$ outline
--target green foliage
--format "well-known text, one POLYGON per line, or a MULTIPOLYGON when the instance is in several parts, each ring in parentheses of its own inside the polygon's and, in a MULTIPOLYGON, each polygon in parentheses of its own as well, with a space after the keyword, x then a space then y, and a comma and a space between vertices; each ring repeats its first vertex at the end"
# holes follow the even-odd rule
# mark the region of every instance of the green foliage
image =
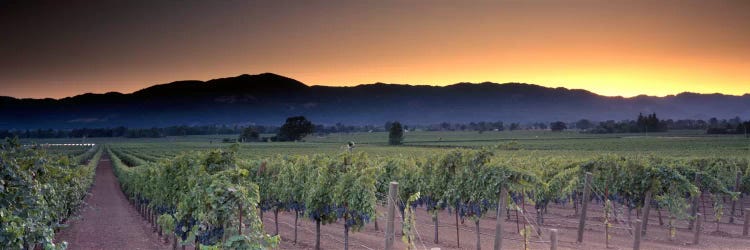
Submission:
POLYGON ((316 221, 320 221, 324 224, 333 222, 337 219, 335 211, 332 207, 334 203, 333 193, 334 194, 333 188, 335 185, 335 165, 330 158, 320 155, 312 157, 309 162, 313 167, 309 168, 310 172, 307 173, 307 178, 305 182, 305 212, 306 216, 316 221))
POLYGON ((59 245, 54 244, 54 230, 62 227, 63 220, 74 214, 82 204, 88 190, 92 183, 96 166, 101 155, 101 149, 93 148, 85 155, 86 159, 82 158, 71 161, 66 155, 51 155, 41 150, 21 147, 17 140, 9 140, 0 151, 0 214, 0 249, 21 249, 28 246, 39 245, 46 249, 63 249, 67 246, 66 242, 59 245), (85 165, 78 165, 84 161, 90 161, 85 165))
POLYGON ((376 189, 375 185, 376 181, 376 168, 364 153, 347 154, 340 155, 336 161, 337 165, 336 170, 336 181, 333 190, 333 203, 338 209, 338 217, 344 220, 347 225, 356 232, 363 227, 375 213, 376 197, 375 193, 376 189))
MULTIPOLYGON (((395 181, 399 182, 398 204, 405 216, 409 209, 408 200, 412 194, 419 192, 422 196, 410 204, 423 206, 434 215, 444 208, 456 209, 460 215, 478 219, 496 204, 499 191, 503 188, 511 192, 513 201, 522 195, 541 211, 551 202, 561 202, 581 193, 586 172, 593 173, 592 196, 609 195, 609 207, 615 202, 626 204, 632 208, 644 206, 643 199, 646 192, 651 192, 654 201, 680 219, 685 218, 686 194, 697 195, 699 190, 736 197, 737 193, 732 190, 737 170, 743 173, 741 189, 745 190, 749 177, 746 160, 729 157, 731 154, 708 158, 700 158, 687 151, 688 158, 676 156, 675 152, 656 156, 636 152, 604 154, 602 148, 619 147, 620 142, 628 147, 652 147, 648 139, 635 139, 631 142, 621 139, 612 139, 610 144, 603 143, 570 150, 571 154, 552 154, 539 146, 556 147, 572 141, 577 147, 582 144, 571 139, 560 139, 558 144, 548 146, 549 139, 541 140, 527 138, 514 141, 513 146, 484 148, 468 143, 461 149, 427 149, 420 151, 410 147, 381 147, 400 150, 381 151, 377 156, 362 154, 378 142, 364 142, 356 154, 313 154, 317 147, 341 144, 328 142, 304 144, 297 143, 275 144, 281 146, 235 146, 236 152, 218 151, 200 154, 198 158, 182 155, 172 158, 181 149, 159 148, 166 156, 159 160, 159 151, 151 152, 148 145, 138 144, 118 147, 117 152, 146 162, 126 170, 142 169, 132 176, 143 186, 131 191, 148 199, 150 206, 176 204, 184 199, 180 194, 194 192, 190 199, 197 200, 176 209, 185 212, 181 218, 220 218, 219 213, 230 213, 229 209, 216 213, 201 211, 201 206, 212 206, 211 197, 223 197, 227 194, 195 190, 184 184, 207 186, 218 190, 236 182, 247 188, 257 183, 258 208, 265 210, 287 210, 304 211, 306 217, 327 224, 341 219, 354 230, 362 227, 374 213, 375 200, 385 201, 389 183, 395 181), (229 173, 234 169, 246 170, 247 176, 240 171, 228 183, 213 183, 211 179, 202 179, 191 175, 210 176, 220 173, 229 173), (282 153, 291 150, 299 151, 300 147, 308 147, 312 149, 294 154, 282 153), (697 173, 704 177, 698 185, 693 184, 693 178, 697 173), (148 183, 161 183, 166 193, 148 183), (576 150, 589 152, 585 154, 575 153, 576 150)), ((216 225, 219 219, 206 222, 200 221, 190 232, 198 232, 216 225)), ((244 237, 227 237, 223 244, 234 244, 244 237)), ((443 146, 442 141, 429 142, 423 136, 421 144, 443 146)), ((195 144, 176 143, 173 147, 196 148, 195 144)), ((562 137, 568 132, 554 133, 562 137)), ((382 134, 371 137, 382 139, 382 134)))
POLYGON ((175 228, 175 221, 174 217, 170 214, 164 213, 157 218, 157 223, 161 228, 170 229, 175 228))
POLYGON ((377 176, 377 186, 376 193, 378 200, 384 201, 387 197, 390 182, 395 181, 399 183, 398 193, 399 201, 406 201, 411 195, 420 191, 427 176, 425 176, 420 167, 420 163, 416 162, 419 160, 425 161, 422 159, 416 159, 412 157, 407 157, 398 155, 398 156, 375 160, 374 162, 383 162, 383 166, 376 166, 377 176))
POLYGON ((431 173, 425 177, 425 182, 423 183, 422 196, 426 199, 425 206, 428 211, 432 212, 434 218, 437 212, 442 208, 445 203, 443 198, 449 187, 449 183, 451 183, 454 176, 453 174, 453 170, 448 166, 443 165, 443 155, 434 155, 429 157, 428 157, 421 162, 423 171, 425 173, 431 173))
POLYGON ((531 170, 535 168, 533 162, 526 158, 511 158, 493 157, 488 164, 489 167, 488 172, 485 178, 486 180, 485 188, 487 189, 488 195, 492 194, 490 201, 497 201, 497 195, 503 187, 512 192, 522 192, 529 189, 539 183, 539 177, 531 170))
POLYGON ((157 222, 166 225, 174 223, 175 233, 183 239, 182 244, 188 244, 197 239, 204 245, 224 246, 234 249, 261 249, 277 246, 279 237, 270 237, 262 230, 262 224, 255 208, 258 207, 260 198, 258 186, 250 180, 249 170, 238 167, 234 151, 227 152, 220 150, 182 154, 172 159, 130 167, 123 164, 118 155, 110 151, 112 162, 123 189, 129 196, 142 202, 161 214, 157 222), (223 235, 214 235, 215 230, 221 230, 223 235))
POLYGON ((308 164, 312 166, 307 168, 308 173, 305 185, 304 203, 306 208, 306 215, 312 219, 324 223, 329 223, 341 218, 355 231, 361 228, 375 212, 376 190, 376 174, 377 170, 363 153, 345 154, 338 157, 331 157, 320 155, 312 157, 308 164))
POLYGON ((412 249, 416 249, 415 244, 415 237, 412 229, 416 228, 416 217, 414 213, 414 209, 411 205, 415 202, 420 198, 420 193, 418 192, 410 196, 407 200, 405 205, 404 220, 402 224, 402 242, 406 245, 406 249, 410 250, 412 249))
POLYGON ((294 210, 298 212, 302 211, 305 197, 305 178, 307 174, 312 166, 309 162, 309 157, 303 156, 293 157, 277 158, 280 165, 279 173, 276 180, 273 184, 274 192, 276 198, 281 204, 282 208, 294 210))

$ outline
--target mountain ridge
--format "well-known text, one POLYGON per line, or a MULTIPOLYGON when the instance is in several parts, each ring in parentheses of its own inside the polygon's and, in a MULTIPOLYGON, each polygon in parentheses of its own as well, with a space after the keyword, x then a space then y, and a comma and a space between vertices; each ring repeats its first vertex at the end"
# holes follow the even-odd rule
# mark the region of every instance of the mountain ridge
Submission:
POLYGON ((305 115, 316 123, 331 124, 339 122, 347 124, 380 124, 392 119, 410 123, 426 124, 444 122, 495 121, 518 122, 546 122, 558 120, 571 121, 583 118, 595 120, 614 120, 631 119, 639 113, 657 112, 660 118, 683 119, 707 119, 711 117, 727 118, 736 116, 750 117, 750 95, 702 94, 687 92, 662 97, 643 95, 631 97, 613 97, 600 95, 584 89, 554 88, 525 83, 470 83, 464 82, 443 86, 376 83, 342 87, 314 85, 310 86, 291 78, 271 73, 253 75, 246 74, 204 81, 186 80, 154 85, 128 94, 109 92, 102 94, 89 93, 57 99, 41 99, 0 97, 0 129, 107 127, 119 126, 140 127, 179 125, 224 124, 255 124, 278 125, 288 116, 305 115))

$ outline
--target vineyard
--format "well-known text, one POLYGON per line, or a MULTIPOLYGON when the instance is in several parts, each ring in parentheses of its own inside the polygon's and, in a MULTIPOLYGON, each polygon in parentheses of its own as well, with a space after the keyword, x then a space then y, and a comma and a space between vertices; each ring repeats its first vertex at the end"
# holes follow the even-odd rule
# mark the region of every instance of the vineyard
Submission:
POLYGON ((102 154, 102 148, 97 146, 58 146, 48 147, 43 150, 32 147, 24 147, 16 140, 7 140, 0 151, 0 177, 0 245, 4 249, 33 249, 38 247, 46 249, 64 249, 66 245, 55 245, 54 240, 55 234, 76 211, 82 204, 83 199, 92 183, 94 175, 94 170, 102 154))
MULTIPOLYGON (((491 142, 482 140, 473 143, 464 136, 454 139, 449 135, 436 140, 425 139, 414 144, 400 147, 384 147, 365 138, 355 149, 343 148, 336 142, 321 140, 295 144, 220 144, 212 142, 137 143, 110 143, 102 147, 40 150, 29 149, 3 150, 3 160, 12 158, 21 169, 31 167, 25 155, 43 155, 58 162, 74 162, 84 179, 90 180, 95 163, 102 154, 108 155, 122 191, 142 217, 154 226, 155 233, 174 248, 227 249, 305 248, 314 249, 379 249, 386 247, 388 229, 395 226, 395 248, 419 249, 442 248, 508 249, 587 248, 718 248, 750 244, 746 229, 749 208, 750 174, 746 148, 735 148, 737 141, 719 138, 690 138, 689 146, 680 138, 533 138, 491 142), (687 150, 665 150, 654 153, 635 150, 645 139, 687 150), (561 148, 548 151, 537 147, 544 141, 567 140, 579 148, 561 148), (732 148, 720 154, 689 154, 692 146, 697 151, 706 148, 732 148), (623 142, 624 146, 609 145, 616 140, 623 142)), ((64 244, 53 245, 54 229, 74 211, 91 182, 82 182, 83 192, 67 197, 66 216, 50 216, 56 223, 24 222, 28 229, 2 228, 3 232, 51 231, 43 237, 19 237, 2 245, 30 248, 34 245, 64 248, 64 244)), ((19 211, 27 211, 28 207, 15 207, 19 211)), ((59 213, 57 207, 47 212, 59 213)))
MULTIPOLYGON (((372 156, 362 153, 295 155, 278 155, 267 157, 236 157, 238 148, 181 154, 171 159, 157 157, 153 147, 111 147, 112 154, 120 158, 122 171, 139 171, 144 177, 122 177, 124 189, 140 203, 152 208, 162 228, 172 228, 175 221, 185 221, 174 229, 180 244, 222 245, 225 238, 232 238, 240 230, 228 231, 223 229, 231 224, 226 219, 191 216, 214 213, 207 211, 196 213, 193 207, 213 207, 211 199, 230 200, 206 195, 174 197, 178 193, 200 193, 179 188, 175 183, 200 183, 200 181, 182 179, 186 173, 193 173, 192 178, 205 171, 234 169, 221 175, 243 176, 231 184, 244 186, 255 195, 243 206, 259 208, 257 214, 247 213, 242 216, 271 216, 264 226, 269 235, 279 235, 279 213, 285 213, 293 217, 291 234, 282 238, 258 235, 264 244, 297 243, 299 219, 308 219, 314 226, 314 247, 320 247, 321 225, 332 224, 340 226, 343 233, 340 248, 350 246, 349 234, 377 224, 388 197, 388 182, 399 182, 396 202, 401 220, 414 209, 424 210, 432 219, 434 237, 429 243, 416 239, 409 230, 403 233, 406 247, 437 246, 460 247, 460 233, 448 236, 456 238, 456 245, 441 246, 441 215, 451 214, 456 218, 455 231, 464 230, 466 221, 474 225, 475 240, 482 240, 480 224, 492 215, 516 221, 523 243, 530 244, 550 233, 544 219, 550 208, 573 208, 573 217, 584 212, 582 206, 589 203, 602 220, 585 219, 584 226, 590 227, 600 225, 608 231, 624 231, 632 236, 635 220, 649 218, 655 209, 658 214, 659 224, 667 233, 669 241, 675 241, 680 227, 693 228, 697 215, 701 214, 715 222, 716 232, 721 232, 721 221, 743 221, 744 211, 743 194, 750 189, 747 160, 743 158, 682 158, 635 154, 623 155, 608 154, 586 158, 519 154, 513 158, 508 145, 490 148, 445 150, 430 156, 372 156), (586 183, 587 172, 593 177, 586 183)), ((231 211, 237 203, 227 203, 221 210, 231 211)), ((485 237, 485 241, 504 236, 500 233, 485 237)), ((407 229, 416 225, 399 221, 407 229)), ((649 223, 644 223, 641 230, 647 233, 649 223)), ((239 218, 239 213, 229 217, 239 218)))

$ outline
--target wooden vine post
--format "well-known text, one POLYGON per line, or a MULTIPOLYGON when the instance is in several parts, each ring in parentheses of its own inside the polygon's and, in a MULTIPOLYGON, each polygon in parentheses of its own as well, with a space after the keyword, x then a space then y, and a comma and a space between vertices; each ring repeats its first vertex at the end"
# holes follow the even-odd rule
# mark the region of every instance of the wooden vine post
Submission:
POLYGON ((433 211, 431 217, 432 215, 432 218, 434 226, 434 243, 437 244, 439 243, 439 230, 438 219, 438 215, 436 211, 433 211))
POLYGON ((585 224, 586 216, 587 209, 590 195, 592 178, 592 173, 586 172, 585 176, 583 197, 581 197, 582 201, 582 206, 579 224, 578 229, 577 242, 582 244, 585 224))
POLYGON ((688 229, 692 230, 694 228, 695 222, 697 217, 696 216, 698 212, 699 204, 699 197, 701 196, 700 185, 701 180, 700 177, 700 173, 696 173, 694 179, 695 186, 699 187, 699 192, 697 196, 692 197, 691 214, 692 220, 690 221, 688 229))
POLYGON ((650 205, 652 197, 652 191, 650 190, 645 193, 643 208, 642 229, 642 234, 645 235, 647 229, 649 216, 651 205, 650 205))
POLYGON ((609 248, 609 240, 610 236, 609 232, 610 222, 609 216, 610 210, 613 210, 611 201, 609 199, 609 188, 606 184, 606 181, 605 183, 605 192, 604 199, 605 197, 604 206, 604 224, 605 248, 609 248))
MULTIPOLYGON (((349 226, 347 222, 348 218, 346 217, 348 217, 345 213, 344 218, 344 249, 346 250, 350 249, 348 248, 349 244, 349 226)), ((278 236, 278 231, 277 234, 278 236)))
POLYGON ((495 239, 494 244, 494 250, 498 250, 502 249, 502 234, 503 236, 502 227, 502 220, 503 214, 507 212, 505 208, 507 207, 506 200, 507 202, 507 195, 508 193, 506 187, 501 187, 498 199, 498 205, 496 213, 495 239))
POLYGON ((294 235, 294 240, 293 242, 296 246, 297 242, 297 237, 298 233, 297 228, 299 215, 299 211, 296 211, 295 209, 295 219, 294 224, 295 222, 294 235))
POLYGON ((394 242, 395 234, 394 228, 395 224, 394 220, 395 218, 395 209, 396 205, 395 200, 397 199, 398 189, 398 182, 390 182, 388 199, 387 202, 386 228, 385 233, 385 250, 392 250, 394 242))
POLYGON ((696 216, 694 232, 694 238, 693 243, 694 245, 698 245, 700 241, 699 240, 702 229, 702 224, 701 220, 702 214, 698 213, 696 216))
POLYGON ((460 243, 459 226, 459 221, 458 208, 456 208, 455 210, 454 208, 455 214, 456 232, 457 246, 460 247, 460 243))
MULTIPOLYGON (((732 200, 731 209, 729 223, 732 224, 734 223, 735 218, 735 213, 737 201, 738 199, 739 201, 741 196, 736 200, 732 200)), ((734 189, 735 192, 738 192, 740 188, 741 181, 741 177, 742 173, 738 171, 736 175, 736 177, 734 189)))
POLYGON ((477 250, 481 250, 481 246, 480 231, 480 221, 478 217, 475 222, 475 226, 477 231, 476 237, 476 241, 477 243, 476 248, 477 250))
POLYGON ((640 244, 642 232, 641 231, 642 228, 640 219, 636 219, 633 223, 634 239, 633 246, 633 250, 639 250, 640 248, 640 244))
POLYGON ((557 250, 558 246, 558 230, 556 229, 550 229, 550 250, 557 250))
POLYGON ((274 218, 275 228, 274 235, 279 235, 278 222, 278 216, 279 210, 280 209, 276 208, 274 210, 274 218))

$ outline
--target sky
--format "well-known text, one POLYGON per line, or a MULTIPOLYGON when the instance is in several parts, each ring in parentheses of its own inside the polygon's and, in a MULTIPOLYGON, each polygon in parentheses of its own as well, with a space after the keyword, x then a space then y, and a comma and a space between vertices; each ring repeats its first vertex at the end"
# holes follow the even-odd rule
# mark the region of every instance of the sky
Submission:
POLYGON ((372 1, 368 0, 242 1, 109 1, 33 1, 0 0, 0 96, 31 98, 58 98, 90 92, 101 93, 112 91, 128 93, 156 84, 189 79, 202 80, 246 74, 272 72, 296 79, 308 85, 346 86, 378 82, 412 84, 446 85, 461 82, 526 82, 544 86, 586 89, 602 95, 627 97, 642 94, 661 96, 683 92, 741 94, 750 92, 750 0, 603 0, 597 1, 575 0, 458 1, 438 0, 372 1))

